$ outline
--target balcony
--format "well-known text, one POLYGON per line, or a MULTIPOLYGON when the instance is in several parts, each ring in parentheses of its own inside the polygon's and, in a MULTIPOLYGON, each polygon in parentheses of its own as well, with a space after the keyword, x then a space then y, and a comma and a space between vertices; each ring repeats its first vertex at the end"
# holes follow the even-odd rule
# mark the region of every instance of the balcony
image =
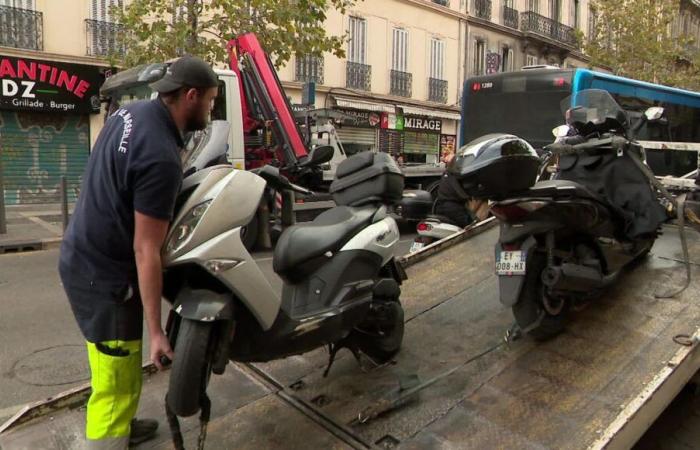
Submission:
POLYGON ((519 12, 515 9, 504 5, 503 12, 503 19, 504 25, 511 28, 518 29, 519 21, 519 12))
POLYGON ((574 29, 551 19, 531 11, 520 14, 521 24, 521 30, 526 33, 530 33, 536 36, 544 37, 555 41, 568 47, 577 47, 577 41, 574 29))
POLYGON ((428 100, 436 102, 445 103, 447 102, 447 98, 448 82, 445 80, 437 79, 433 78, 429 78, 429 84, 428 88, 429 92, 428 100))
POLYGON ((95 57, 122 56, 125 52, 125 47, 123 39, 124 27, 117 23, 86 19, 86 55, 95 57))
POLYGON ((348 61, 346 68, 346 88, 358 89, 367 91, 371 91, 371 66, 369 65, 348 61))
POLYGON ((295 64, 295 77, 296 81, 305 82, 313 81, 317 84, 323 84, 324 80, 324 61, 323 57, 308 55, 304 56, 297 56, 295 64))
POLYGON ((4 6, 0 6, 0 46, 10 47, 34 50, 43 50, 43 13, 36 11, 4 6))
POLYGON ((491 20, 491 11, 492 7, 491 0, 474 0, 474 15, 479 18, 487 20, 491 20))
POLYGON ((394 70, 391 70, 390 75, 390 94, 398 96, 407 97, 412 97, 412 75, 413 74, 394 70))

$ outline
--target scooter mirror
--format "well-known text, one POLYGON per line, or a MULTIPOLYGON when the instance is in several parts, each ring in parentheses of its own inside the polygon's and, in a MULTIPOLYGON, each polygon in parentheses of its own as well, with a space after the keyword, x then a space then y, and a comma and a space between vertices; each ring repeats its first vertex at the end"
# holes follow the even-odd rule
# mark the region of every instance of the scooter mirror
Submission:
POLYGON ((644 113, 647 120, 648 121, 656 121, 662 118, 662 117, 664 113, 664 108, 662 107, 650 107, 644 113))
POLYGON ((557 127, 552 130, 552 134, 557 138, 561 138, 565 137, 569 134, 570 130, 570 129, 569 125, 562 125, 557 127))

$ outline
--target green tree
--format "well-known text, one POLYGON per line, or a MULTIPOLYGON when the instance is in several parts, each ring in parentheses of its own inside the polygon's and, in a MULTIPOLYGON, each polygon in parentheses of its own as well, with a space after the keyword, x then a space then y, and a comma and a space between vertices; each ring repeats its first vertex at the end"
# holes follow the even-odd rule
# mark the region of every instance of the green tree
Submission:
POLYGON ((584 47, 585 51, 591 58, 591 65, 611 68, 615 74, 645 81, 693 89, 700 88, 700 65, 694 40, 690 37, 678 33, 674 28, 674 20, 678 17, 681 6, 680 0, 591 0, 591 7, 595 12, 594 25, 584 47))
POLYGON ((329 8, 336 8, 343 14, 356 0, 132 0, 122 8, 113 8, 112 13, 115 20, 122 25, 123 31, 120 36, 126 50, 123 55, 112 55, 111 60, 127 67, 146 62, 161 61, 185 54, 193 54, 212 62, 227 62, 226 45, 229 39, 246 32, 254 32, 278 68, 288 61, 292 54, 307 54, 319 56, 324 52, 329 52, 339 57, 344 57, 345 36, 327 36, 324 25, 329 8))

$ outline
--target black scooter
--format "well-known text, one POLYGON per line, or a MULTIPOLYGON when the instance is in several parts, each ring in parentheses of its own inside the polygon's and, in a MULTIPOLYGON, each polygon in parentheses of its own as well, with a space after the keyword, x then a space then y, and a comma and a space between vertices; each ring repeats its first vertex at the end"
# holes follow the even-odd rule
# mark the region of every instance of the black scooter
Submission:
POLYGON ((602 290, 614 282, 624 267, 648 253, 668 215, 650 181, 651 174, 644 162, 644 150, 632 138, 643 125, 663 121, 663 109, 657 107, 648 109, 634 127, 630 128, 627 114, 606 91, 592 89, 579 92, 563 102, 568 124, 554 130, 558 140, 546 148, 542 159, 527 142, 511 135, 487 136, 471 144, 460 153, 458 163, 463 188, 471 195, 494 200, 490 210, 501 222, 499 241, 495 249, 495 269, 499 279, 500 299, 503 304, 512 308, 518 329, 540 340, 550 338, 563 330, 569 312, 579 308, 600 295, 602 290), (549 180, 535 182, 537 177, 550 172, 549 180))

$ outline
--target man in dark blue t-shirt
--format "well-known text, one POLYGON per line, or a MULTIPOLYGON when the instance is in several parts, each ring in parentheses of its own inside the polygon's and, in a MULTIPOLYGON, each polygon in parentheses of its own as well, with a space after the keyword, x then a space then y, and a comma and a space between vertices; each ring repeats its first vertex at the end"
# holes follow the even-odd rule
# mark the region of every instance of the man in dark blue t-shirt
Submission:
POLYGON ((74 314, 87 343, 91 375, 92 393, 88 403, 86 435, 90 447, 127 449, 128 444, 142 442, 154 435, 158 422, 134 420, 141 388, 141 345, 144 311, 149 335, 150 359, 161 369, 160 356, 172 357, 172 351, 161 324, 162 265, 160 255, 182 179, 180 150, 183 145, 182 132, 204 129, 217 91, 217 76, 205 62, 195 57, 185 56, 172 63, 163 78, 151 86, 159 93, 158 99, 133 103, 118 110, 109 117, 94 146, 83 179, 81 192, 61 248, 59 272, 74 314))

